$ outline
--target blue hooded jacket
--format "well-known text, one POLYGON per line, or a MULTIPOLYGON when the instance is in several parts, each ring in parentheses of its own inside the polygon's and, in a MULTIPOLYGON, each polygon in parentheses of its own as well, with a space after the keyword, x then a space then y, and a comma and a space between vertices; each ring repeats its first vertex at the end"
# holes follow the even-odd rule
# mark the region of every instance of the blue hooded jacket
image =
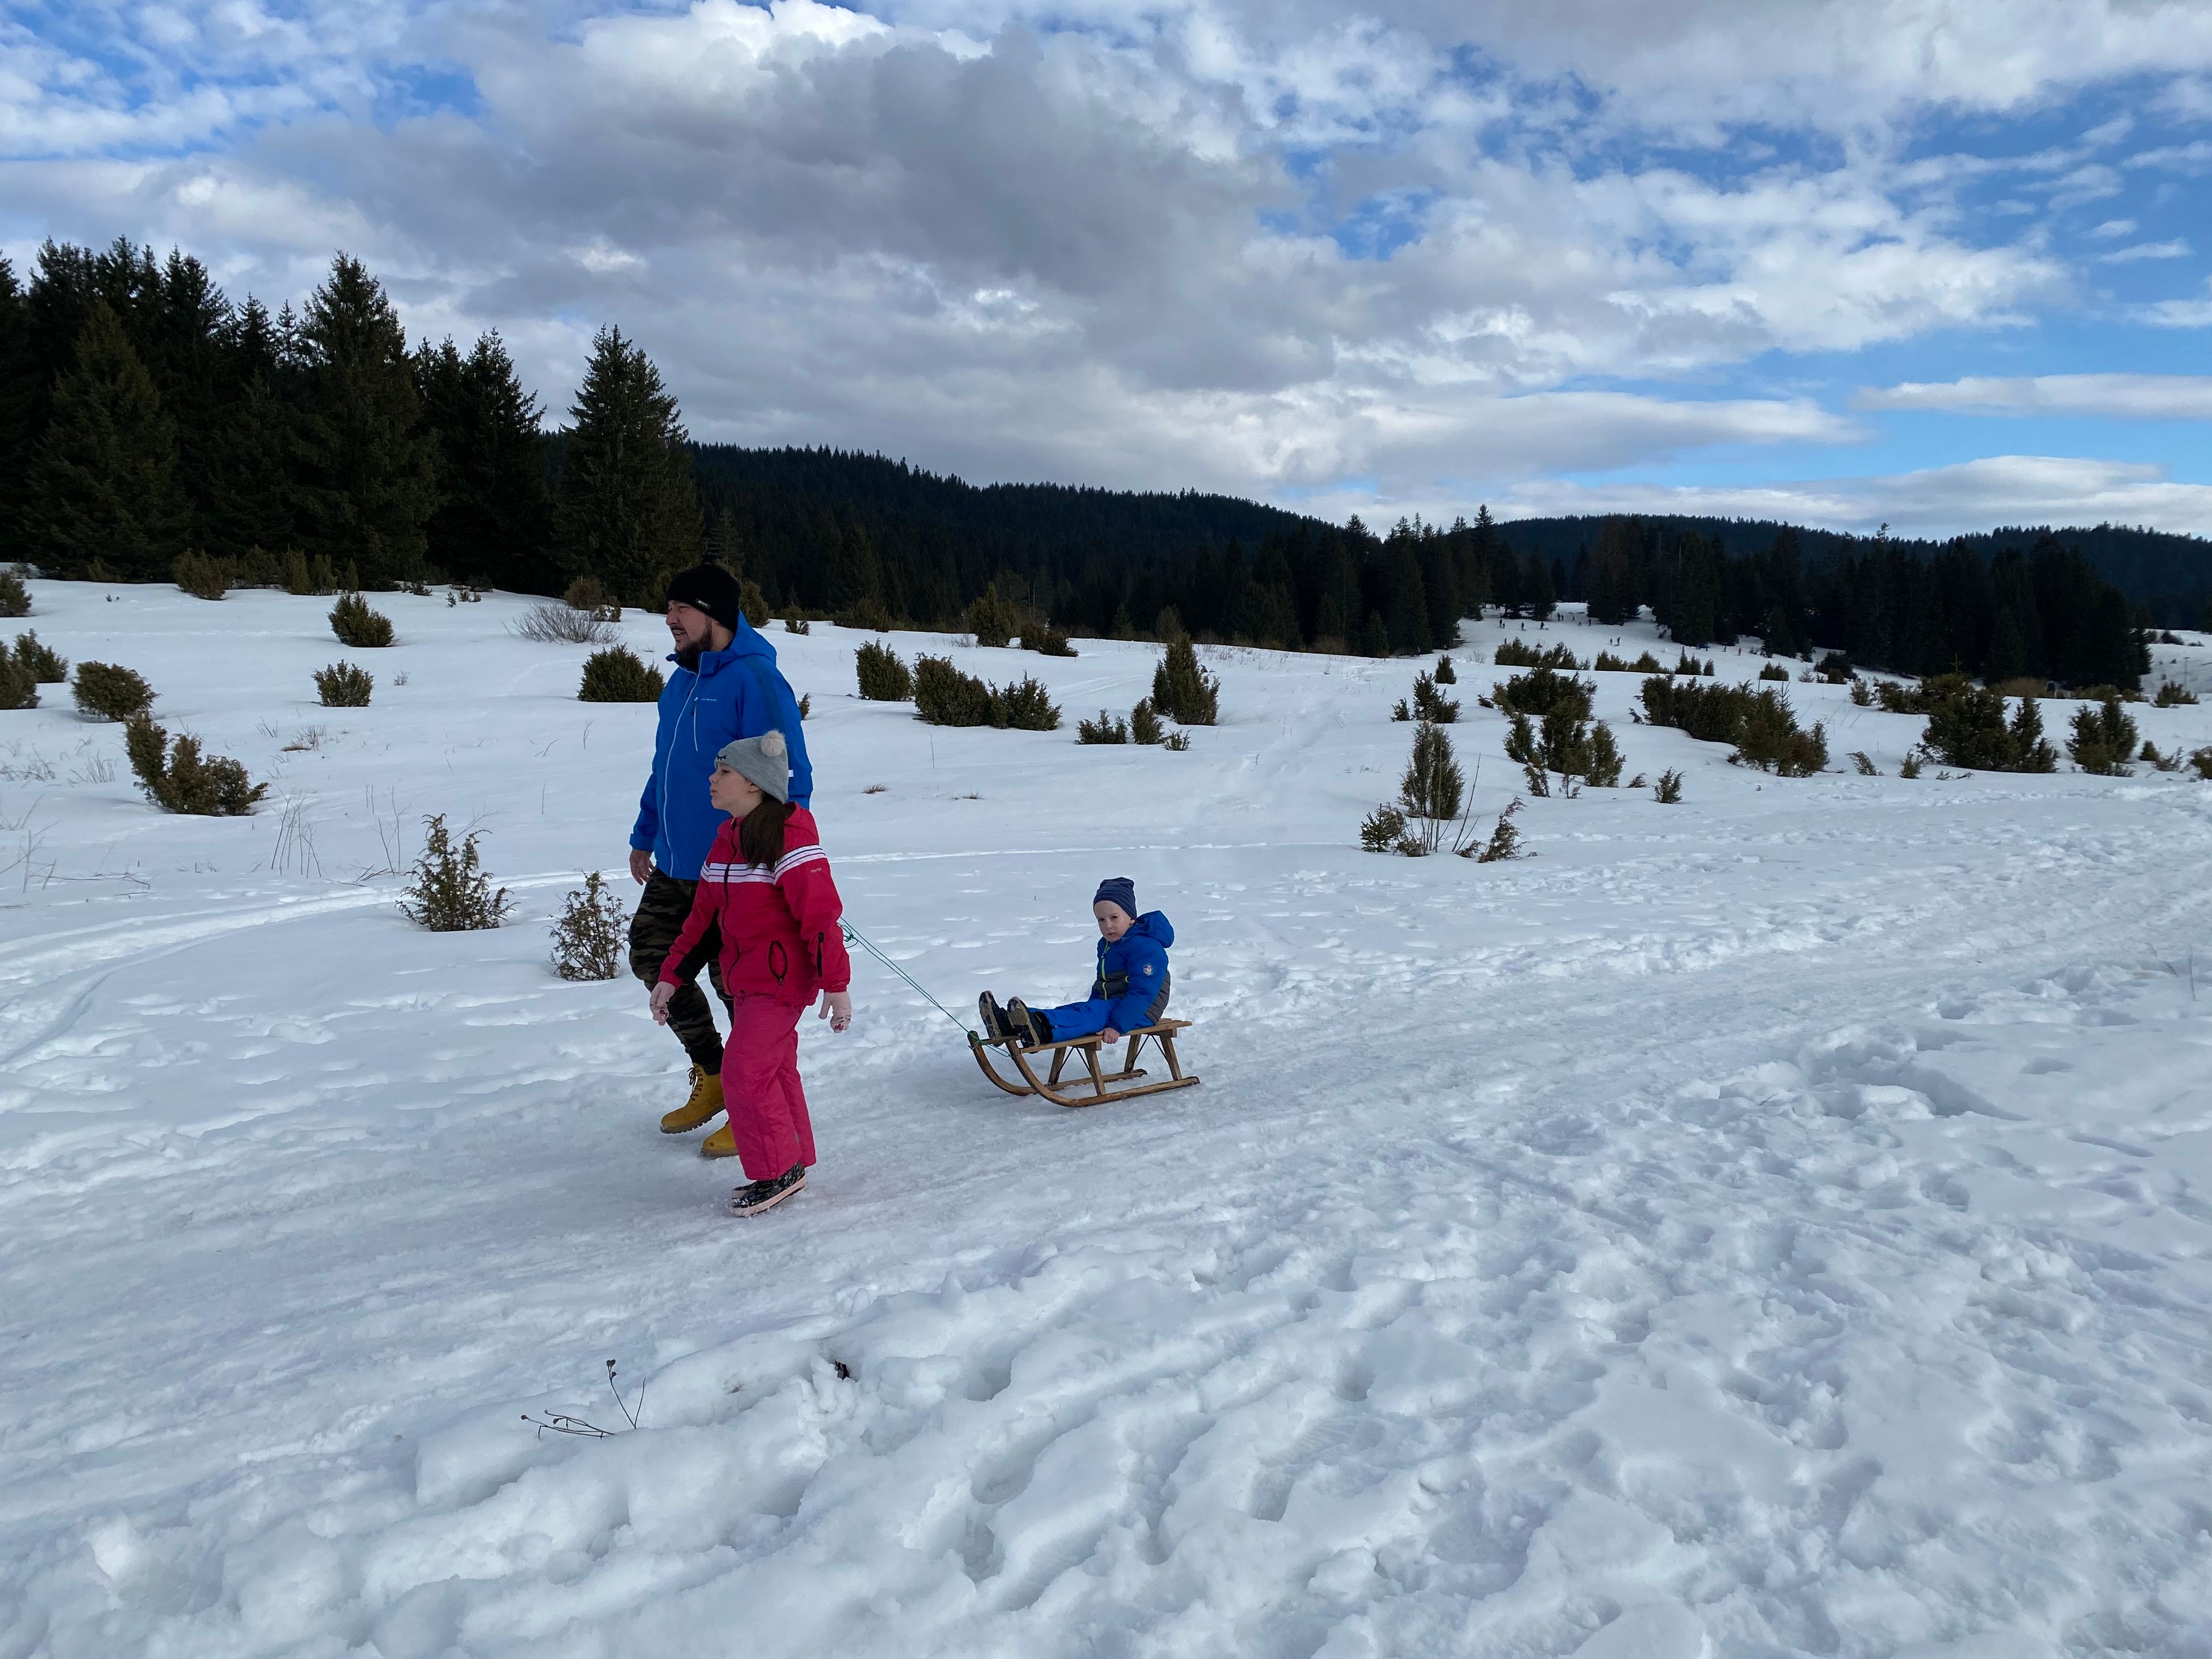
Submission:
POLYGON ((1121 1031, 1146 1025, 1146 1012, 1168 980, 1168 950, 1174 941, 1174 930, 1163 913, 1152 910, 1139 916, 1120 941, 1109 945, 1102 936, 1097 944, 1097 975, 1091 989, 1093 999, 1111 999, 1113 1005, 1106 1023, 1121 1031))
POLYGON ((701 653, 695 671, 675 666, 660 696, 653 763, 630 838, 632 848, 651 851, 657 868, 676 879, 696 882, 724 817, 709 801, 708 783, 717 754, 729 742, 779 729, 788 744, 791 802, 804 806, 811 800, 811 776, 797 702, 776 665, 774 647, 740 615, 732 642, 724 649, 701 653))

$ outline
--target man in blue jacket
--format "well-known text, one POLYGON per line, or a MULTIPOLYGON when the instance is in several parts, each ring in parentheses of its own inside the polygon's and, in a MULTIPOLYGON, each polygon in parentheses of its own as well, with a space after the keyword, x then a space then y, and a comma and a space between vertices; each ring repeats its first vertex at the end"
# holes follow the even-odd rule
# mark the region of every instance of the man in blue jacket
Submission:
MULTIPOLYGON (((800 806, 810 801, 811 777, 797 702, 769 644, 744 615, 738 580, 717 565, 703 563, 678 574, 668 586, 665 619, 674 643, 673 671, 659 698, 654 757, 630 838, 629 872, 644 890, 628 933, 631 971, 648 987, 654 984, 691 908, 701 868, 723 818, 709 799, 708 786, 717 754, 727 743, 777 730, 785 737, 790 769, 789 799, 800 806)), ((660 1119, 664 1133, 688 1133, 722 1113, 722 1039, 696 976, 703 966, 726 1003, 717 961, 720 940, 712 927, 683 966, 683 982, 668 1007, 668 1024, 691 1058, 690 1093, 685 1103, 660 1119)), ((702 1146, 708 1157, 735 1155, 726 1123, 702 1146)))

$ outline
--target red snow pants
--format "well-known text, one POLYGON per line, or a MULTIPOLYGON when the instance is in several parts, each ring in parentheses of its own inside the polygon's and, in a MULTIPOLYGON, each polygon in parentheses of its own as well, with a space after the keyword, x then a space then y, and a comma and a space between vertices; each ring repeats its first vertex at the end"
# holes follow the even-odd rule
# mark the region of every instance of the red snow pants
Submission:
POLYGON ((817 1160, 811 1121, 796 1064, 798 1022, 805 1010, 763 994, 738 993, 732 1002, 731 1034, 725 1046, 720 1076, 730 1126, 745 1176, 752 1182, 780 1176, 796 1164, 811 1165, 817 1160))

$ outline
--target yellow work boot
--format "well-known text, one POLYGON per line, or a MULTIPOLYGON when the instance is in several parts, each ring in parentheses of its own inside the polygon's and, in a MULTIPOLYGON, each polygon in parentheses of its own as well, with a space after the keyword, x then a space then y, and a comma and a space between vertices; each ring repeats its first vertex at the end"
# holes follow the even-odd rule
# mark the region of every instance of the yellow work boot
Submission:
POLYGON ((737 1150, 732 1128, 726 1123, 711 1133, 701 1145, 701 1155, 709 1159, 737 1156, 737 1150))
POLYGON ((691 1090, 686 1103, 662 1116, 659 1126, 663 1133, 674 1134, 691 1132, 724 1111, 723 1093, 719 1076, 708 1073, 694 1064, 690 1070, 691 1090))

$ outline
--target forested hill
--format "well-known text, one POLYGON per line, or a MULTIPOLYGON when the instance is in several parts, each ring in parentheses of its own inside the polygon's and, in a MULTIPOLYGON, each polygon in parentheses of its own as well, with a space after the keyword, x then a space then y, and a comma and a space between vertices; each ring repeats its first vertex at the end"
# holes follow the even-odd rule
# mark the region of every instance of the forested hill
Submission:
MULTIPOLYGON (((2160 626, 2205 627, 2212 595, 2212 538, 2101 523, 2093 527, 2002 527, 1959 538, 1987 558, 2003 551, 2028 552, 2046 538, 2081 550, 2092 568, 2151 612, 2160 626)), ((1769 520, 1664 514, 1643 518, 1657 532, 1692 533, 1718 542, 1728 556, 1744 557, 1769 548, 1784 528, 1792 528, 1809 565, 1865 552, 1869 538, 1769 520)), ((1500 526, 1515 544, 1571 568, 1595 544, 1604 518, 1592 515, 1511 520, 1500 526)), ((1890 544, 1917 559, 1933 560, 1948 542, 1893 537, 1890 544)))
POLYGON ((818 504, 841 518, 856 514, 952 532, 971 544, 989 544, 1016 568, 1039 559, 1079 567, 1096 556, 1155 559, 1204 547, 1224 548, 1233 539, 1249 546, 1299 528, 1321 529, 1320 521, 1240 498, 1196 492, 1131 492, 1056 484, 973 484, 876 454, 813 448, 746 449, 727 445, 702 444, 694 447, 694 474, 710 504, 720 495, 757 492, 818 504))
MULTIPOLYGON (((1196 492, 1132 492, 1049 483, 975 485, 880 455, 823 448, 753 449, 712 444, 695 446, 694 470, 711 517, 724 507, 769 543, 814 538, 789 533, 819 512, 840 521, 866 520, 890 540, 943 538, 958 544, 987 571, 1146 563, 1238 544, 1249 554, 1271 538, 1328 528, 1323 521, 1237 497, 1196 492)), ((2081 550, 2090 565, 2164 626, 2204 626, 2212 600, 2212 539, 2102 524, 2087 528, 2002 527, 1960 538, 1986 559, 2005 551, 2027 554, 2048 538, 2081 550)), ((1640 519, 1651 534, 1670 539, 1696 534, 1735 560, 1766 551, 1786 529, 1793 532, 1809 569, 1865 555, 1872 538, 1771 520, 1651 514, 1640 519)), ((1557 566, 1562 597, 1583 598, 1582 576, 1606 519, 1591 514, 1501 520, 1499 532, 1517 550, 1557 566)), ((1890 537, 1889 547, 1921 562, 1934 562, 1948 541, 1890 537)))

